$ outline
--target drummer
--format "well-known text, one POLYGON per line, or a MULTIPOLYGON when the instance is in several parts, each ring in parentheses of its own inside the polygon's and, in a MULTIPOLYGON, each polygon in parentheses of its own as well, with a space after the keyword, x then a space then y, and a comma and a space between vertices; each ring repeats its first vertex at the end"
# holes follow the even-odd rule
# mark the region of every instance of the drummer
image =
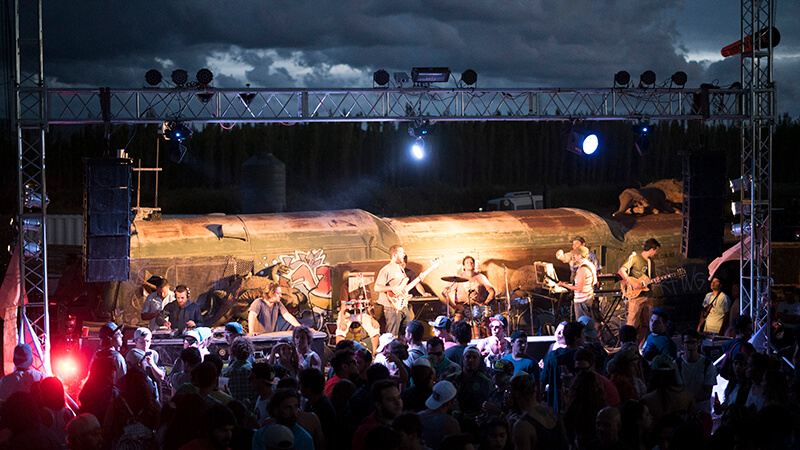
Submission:
POLYGON ((457 311, 469 306, 483 306, 494 300, 495 294, 495 290, 486 276, 476 271, 475 259, 471 256, 465 256, 462 261, 462 270, 455 278, 456 282, 445 289, 442 294, 457 311))

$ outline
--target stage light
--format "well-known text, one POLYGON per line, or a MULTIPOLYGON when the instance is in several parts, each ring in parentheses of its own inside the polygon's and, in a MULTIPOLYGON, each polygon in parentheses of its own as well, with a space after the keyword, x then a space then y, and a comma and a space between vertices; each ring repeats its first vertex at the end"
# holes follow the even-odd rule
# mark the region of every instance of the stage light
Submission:
POLYGON ((19 232, 39 232, 41 229, 41 221, 38 219, 28 218, 24 218, 18 222, 17 218, 12 218, 10 222, 11 227, 19 232), (23 227, 20 227, 20 222, 23 227))
POLYGON ((630 74, 626 71, 619 71, 614 75, 614 79, 615 85, 617 85, 623 87, 627 87, 630 81, 630 74))
POLYGON ((434 83, 447 82, 451 73, 449 68, 443 67, 416 67, 412 69, 411 78, 414 83, 434 83))
POLYGON ((405 72, 394 72, 393 77, 396 83, 397 83, 402 87, 403 84, 408 83, 411 79, 411 77, 405 72))
POLYGON ((741 203, 743 202, 731 202, 731 211, 734 216, 742 214, 746 215, 750 215, 752 210, 751 207, 751 203, 749 202, 741 203))
POLYGON ((177 121, 164 122, 162 126, 162 133, 165 140, 169 140, 182 141, 192 136, 192 130, 184 125, 182 122, 175 120, 177 121))
POLYGON ((729 185, 732 193, 736 193, 740 191, 744 188, 745 190, 749 190, 751 179, 750 175, 745 177, 741 177, 734 179, 729 180, 729 185))
POLYGON ((154 86, 160 84, 163 78, 161 72, 155 69, 150 69, 152 70, 147 71, 145 75, 145 80, 149 85, 154 86))
MULTIPOLYGON (((40 245, 34 242, 26 242, 24 245, 24 257, 29 259, 34 258, 38 258, 41 254, 42 249, 40 245)), ((16 247, 18 241, 14 241, 8 245, 7 249, 9 254, 13 254, 14 250, 16 247)))
POLYGON ((750 234, 751 228, 750 223, 745 221, 744 226, 742 224, 738 223, 732 225, 732 229, 731 231, 734 237, 741 237, 743 233, 750 234))
POLYGON ((215 93, 209 92, 204 92, 196 94, 198 99, 204 104, 206 104, 213 98, 214 94, 215 93))
POLYGON ((671 76, 671 80, 673 84, 683 87, 686 83, 688 79, 687 75, 686 73, 682 71, 678 71, 671 76))
POLYGON ((567 137, 567 151, 580 155, 584 154, 589 155, 593 154, 598 148, 599 144, 599 140, 596 134, 583 134, 572 130, 567 137))
POLYGON ((389 83, 390 79, 389 73, 383 69, 375 71, 373 75, 373 79, 374 83, 380 86, 384 86, 389 83))
POLYGON ((652 70, 647 70, 640 75, 640 87, 645 87, 650 86, 655 84, 656 80, 656 75, 652 70))
POLYGON ((255 93, 240 93, 238 94, 242 102, 247 106, 249 106, 256 95, 255 93))
MULTIPOLYGON (((33 183, 29 183, 24 186, 24 207, 30 209, 42 209, 42 198, 41 194, 35 191, 39 187, 33 183)), ((45 196, 45 206, 49 205, 49 197, 45 196)))
POLYGON ((651 130, 650 126, 646 124, 637 124, 632 127, 632 132, 638 136, 634 144, 635 147, 640 156, 644 156, 649 153, 650 147, 649 134, 651 130))
POLYGON ((172 72, 171 76, 172 82, 178 86, 182 86, 187 83, 188 79, 188 74, 186 70, 181 69, 177 69, 172 72))
POLYGON ((425 146, 423 137, 418 137, 414 143, 411 148, 411 154, 416 160, 420 160, 424 159, 425 155, 425 146))
POLYGON ((477 81, 477 74, 474 70, 470 69, 468 69, 461 73, 461 81, 466 85, 474 85, 477 81))
POLYGON ((197 71, 196 77, 198 84, 202 86, 208 86, 212 82, 213 78, 213 74, 208 68, 204 68, 197 71))

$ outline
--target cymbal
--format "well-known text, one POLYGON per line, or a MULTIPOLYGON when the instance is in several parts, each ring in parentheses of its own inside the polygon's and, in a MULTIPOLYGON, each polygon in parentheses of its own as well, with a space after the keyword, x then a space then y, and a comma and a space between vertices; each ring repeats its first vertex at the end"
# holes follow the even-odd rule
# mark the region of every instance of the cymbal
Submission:
POLYGON ((446 276, 441 278, 442 281, 451 282, 466 282, 470 280, 461 277, 455 276, 446 276))

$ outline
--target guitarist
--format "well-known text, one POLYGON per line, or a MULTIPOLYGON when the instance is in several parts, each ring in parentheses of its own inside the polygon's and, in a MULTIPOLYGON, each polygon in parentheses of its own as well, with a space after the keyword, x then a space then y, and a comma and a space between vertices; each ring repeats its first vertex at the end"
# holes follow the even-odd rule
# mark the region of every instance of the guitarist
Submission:
POLYGON ((400 245, 394 245, 389 248, 390 260, 379 272, 376 279, 374 291, 379 293, 378 303, 384 307, 384 315, 386 319, 386 332, 391 334, 398 338, 402 338, 401 330, 405 330, 405 325, 414 319, 414 314, 407 302, 401 305, 391 299, 387 294, 389 291, 399 296, 404 294, 404 280, 407 282, 404 266, 404 261, 405 255, 404 248, 400 245))
POLYGON ((705 297, 703 303, 703 307, 697 331, 701 333, 706 333, 723 334, 727 328, 730 316, 731 304, 731 300, 722 290, 722 283, 719 278, 713 277, 710 283, 711 291, 705 297))
MULTIPOLYGON (((661 245, 656 239, 650 238, 644 243, 642 252, 633 252, 620 268, 618 272, 622 279, 623 287, 628 286, 636 290, 644 288, 641 281, 644 277, 651 278, 654 272, 652 260, 656 255, 661 245)), ((638 332, 640 347, 648 336, 648 326, 653 307, 652 290, 642 291, 636 298, 628 299, 627 324, 636 327, 638 332)))

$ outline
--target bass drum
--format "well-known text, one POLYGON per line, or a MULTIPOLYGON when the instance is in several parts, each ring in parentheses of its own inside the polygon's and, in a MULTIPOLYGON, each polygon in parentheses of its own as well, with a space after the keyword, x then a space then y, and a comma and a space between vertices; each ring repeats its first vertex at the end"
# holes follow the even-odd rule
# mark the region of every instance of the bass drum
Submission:
POLYGON ((531 323, 531 316, 529 313, 520 315, 517 324, 516 330, 522 330, 533 336, 549 336, 554 334, 557 323, 554 315, 547 311, 538 311, 534 310, 533 317, 533 323, 531 323))

